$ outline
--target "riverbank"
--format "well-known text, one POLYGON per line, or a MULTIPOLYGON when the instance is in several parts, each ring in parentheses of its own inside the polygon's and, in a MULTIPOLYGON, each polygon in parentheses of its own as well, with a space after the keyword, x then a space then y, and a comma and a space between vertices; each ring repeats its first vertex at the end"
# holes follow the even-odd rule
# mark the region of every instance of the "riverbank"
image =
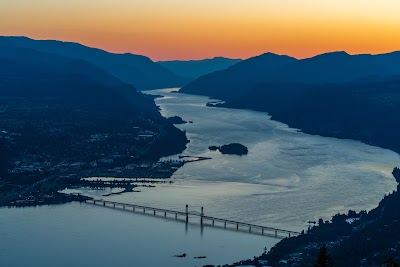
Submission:
POLYGON ((48 192, 46 193, 42 192, 38 192, 22 198, 20 198, 14 201, 10 201, 4 204, 4 206, 13 207, 31 207, 45 205, 49 205, 64 204, 72 202, 84 202, 93 198, 79 194, 66 194, 58 192, 48 192))
MULTIPOLYGON (((278 266, 284 264, 299 266, 312 266, 320 248, 324 244, 328 244, 328 249, 332 256, 333 262, 338 266, 383 266, 384 262, 400 263, 400 248, 397 243, 398 221, 400 221, 399 209, 400 197, 399 186, 397 191, 393 191, 382 199, 377 207, 368 212, 364 211, 359 212, 351 211, 335 215, 332 219, 326 220, 320 219, 317 226, 312 227, 302 236, 281 241, 267 253, 253 259, 242 261, 230 266, 239 266, 244 264, 254 266, 262 266, 267 263, 272 266, 278 266), (350 258, 348 251, 352 251, 350 258)), ((318 103, 314 105, 306 101, 303 105, 294 104, 285 111, 285 105, 278 107, 270 102, 278 100, 269 98, 259 91, 260 94, 246 97, 240 100, 235 100, 224 102, 208 102, 207 107, 213 107, 247 109, 266 112, 271 115, 271 119, 285 123, 294 128, 300 129, 303 133, 337 138, 358 140, 364 143, 390 149, 396 152, 400 152, 400 144, 393 135, 398 124, 391 116, 395 116, 396 112, 392 113, 389 117, 378 112, 372 116, 366 115, 377 110, 372 108, 364 114, 366 120, 372 122, 368 129, 360 130, 366 122, 362 120, 349 121, 353 116, 346 116, 345 112, 350 112, 349 105, 349 99, 341 99, 345 104, 340 106, 341 111, 336 110, 339 106, 318 103), (329 113, 325 113, 326 109, 319 111, 314 110, 315 106, 324 106, 329 109, 329 113), (314 115, 308 116, 304 110, 311 111, 314 115), (380 124, 376 117, 385 122, 380 124), (304 109, 304 105, 308 105, 308 109, 304 109), (347 128, 342 126, 347 123, 347 128), (386 132, 380 135, 379 132, 386 132)), ((392 176, 399 182, 399 169, 395 168, 392 176)), ((350 106, 355 109, 357 114, 365 110, 350 106)), ((371 104, 364 103, 363 108, 371 104)))
POLYGON ((13 206, 21 202, 25 206, 31 203, 32 205, 62 203, 85 200, 75 196, 68 196, 57 193, 60 191, 70 187, 105 188, 103 187, 116 188, 121 188, 126 192, 132 191, 134 187, 139 186, 136 184, 148 184, 163 183, 163 180, 169 178, 181 167, 189 161, 183 160, 179 161, 174 161, 143 162, 135 164, 130 164, 125 167, 103 168, 96 167, 51 173, 47 175, 44 174, 42 179, 34 183, 27 186, 11 187, 12 190, 7 190, 7 184, 3 184, 1 193, 0 206, 13 206), (90 181, 83 179, 88 177, 103 177, 128 178, 126 181, 90 181), (154 179, 160 179, 159 183, 158 181, 148 179, 134 180, 129 180, 129 178, 142 178, 146 177, 154 179))
POLYGON ((319 220, 318 224, 311 227, 302 235, 295 237, 283 240, 266 253, 252 259, 242 261, 232 265, 230 267, 239 266, 245 264, 260 267, 266 262, 272 266, 278 266, 282 263, 301 267, 306 266, 312 266, 320 249, 323 244, 327 244, 328 250, 332 256, 332 260, 336 266, 397 266, 400 262, 400 246, 398 241, 400 216, 400 169, 396 167, 393 171, 393 175, 398 183, 397 190, 386 196, 381 200, 378 206, 369 212, 363 211, 359 212, 351 211, 345 214, 337 214, 327 221, 319 220), (390 263, 394 265, 385 265, 385 263, 390 263), (348 255, 351 250, 351 257, 348 255))
POLYGON ((239 98, 233 98, 228 95, 222 98, 223 102, 210 101, 207 105, 211 107, 220 107, 252 110, 266 112, 270 115, 272 119, 286 124, 309 134, 344 139, 358 140, 366 144, 393 150, 400 154, 400 142, 396 134, 400 129, 400 119, 397 115, 400 111, 400 99, 396 90, 399 86, 399 81, 395 80, 370 82, 366 81, 359 81, 351 83, 324 85, 326 86, 295 84, 259 84, 247 93, 239 98))

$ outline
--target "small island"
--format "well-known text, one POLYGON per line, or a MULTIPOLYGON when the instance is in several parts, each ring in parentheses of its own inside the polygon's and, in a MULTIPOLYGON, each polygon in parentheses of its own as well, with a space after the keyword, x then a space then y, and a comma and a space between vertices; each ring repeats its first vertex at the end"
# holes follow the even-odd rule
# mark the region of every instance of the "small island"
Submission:
POLYGON ((248 148, 245 146, 241 144, 237 143, 232 143, 230 144, 221 146, 217 146, 213 145, 214 146, 209 146, 209 150, 215 151, 219 150, 222 154, 243 155, 247 155, 248 153, 248 148))
POLYGON ((173 124, 186 124, 187 122, 182 119, 182 118, 178 116, 175 116, 167 118, 168 121, 173 124))

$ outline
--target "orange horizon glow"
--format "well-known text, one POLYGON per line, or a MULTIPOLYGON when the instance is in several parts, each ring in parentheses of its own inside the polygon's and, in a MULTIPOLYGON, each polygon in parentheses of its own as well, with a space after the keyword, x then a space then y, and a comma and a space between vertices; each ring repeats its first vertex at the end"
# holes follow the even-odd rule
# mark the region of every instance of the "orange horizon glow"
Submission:
POLYGON ((100 48, 111 52, 122 53, 128 52, 147 56, 154 60, 199 59, 221 56, 233 58, 247 58, 267 52, 290 55, 300 59, 331 51, 345 51, 351 54, 369 53, 374 54, 400 50, 400 1, 396 0, 250 0, 112 0, 59 0, 20 0, 0 3, 0 35, 25 36, 35 39, 49 39, 76 42, 92 47, 100 48))

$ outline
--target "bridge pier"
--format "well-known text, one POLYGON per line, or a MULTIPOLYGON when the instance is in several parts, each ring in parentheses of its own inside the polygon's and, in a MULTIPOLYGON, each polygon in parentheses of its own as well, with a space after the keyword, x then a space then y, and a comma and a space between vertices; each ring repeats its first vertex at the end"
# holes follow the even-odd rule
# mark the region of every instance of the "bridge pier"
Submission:
POLYGON ((143 208, 143 213, 145 213, 145 208, 143 208))
POLYGON ((212 221, 212 226, 214 226, 214 218, 212 221))
POLYGON ((251 226, 249 226, 249 233, 251 233, 251 226))
POLYGON ((105 204, 107 203, 103 202, 103 206, 107 205, 105 204))
POLYGON ((204 209, 205 208, 201 207, 201 215, 200 224, 203 225, 203 219, 204 213, 204 209))
POLYGON ((95 205, 96 204, 96 200, 93 200, 93 204, 95 205))
POLYGON ((133 212, 135 212, 135 206, 133 206, 132 209, 133 212))
POLYGON ((262 228, 262 235, 264 235, 264 228, 262 228))
POLYGON ((225 229, 227 224, 225 220, 224 222, 224 227, 225 229))
POLYGON ((188 223, 189 219, 188 206, 187 204, 186 206, 186 223, 188 223))
POLYGON ((166 217, 166 210, 164 213, 164 217, 166 217))
POLYGON ((275 230, 275 237, 277 237, 277 230, 275 230))
POLYGON ((235 225, 238 227, 236 227, 238 231, 239 227, 239 224, 235 225))
POLYGON ((177 220, 177 213, 175 213, 175 220, 177 220))
POLYGON ((154 209, 153 213, 155 217, 156 214, 156 211, 154 209))
POLYGON ((123 206, 123 210, 125 210, 125 203, 123 206))
POLYGON ((114 202, 113 206, 114 210, 116 206, 114 202))

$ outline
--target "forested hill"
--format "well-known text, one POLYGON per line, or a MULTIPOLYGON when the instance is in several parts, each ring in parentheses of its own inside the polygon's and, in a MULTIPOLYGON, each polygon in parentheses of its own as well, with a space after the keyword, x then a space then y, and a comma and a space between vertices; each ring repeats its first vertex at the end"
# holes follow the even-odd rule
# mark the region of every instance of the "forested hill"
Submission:
POLYGON ((307 133, 316 134, 326 136, 359 140, 369 144, 391 149, 400 153, 400 140, 398 136, 400 129, 400 84, 400 76, 381 80, 360 81, 348 83, 327 85, 323 86, 298 84, 261 84, 255 87, 247 94, 239 99, 229 101, 223 106, 235 108, 242 108, 268 112, 272 119, 283 122, 294 128, 298 128, 307 133))
POLYGON ((94 162, 100 161, 113 162, 118 166, 125 166, 133 161, 148 160, 157 160, 161 157, 181 152, 188 141, 185 134, 162 117, 152 98, 136 91, 134 87, 121 81, 97 66, 81 59, 72 58, 16 46, 0 44, 0 178, 14 183, 30 183, 46 174, 52 173, 60 169, 59 165, 76 163, 87 167, 94 162), (50 172, 43 172, 44 168, 50 172))
POLYGON ((96 66, 84 60, 74 59, 48 53, 40 52, 32 49, 10 46, 0 45, 0 96, 12 98, 18 97, 30 99, 36 101, 48 101, 50 105, 58 102, 51 103, 50 100, 61 101, 66 104, 83 105, 87 107, 87 112, 97 112, 104 111, 104 115, 113 113, 119 111, 118 116, 125 116, 132 112, 137 113, 145 113, 149 116, 158 114, 157 109, 151 99, 147 99, 132 86, 125 83, 96 66))
POLYGON ((110 53, 102 50, 81 45, 77 43, 48 40, 35 40, 24 37, 6 37, 0 37, 0 45, 6 45, 16 47, 32 49, 41 52, 49 53, 73 59, 78 59, 86 61, 100 68, 116 77, 120 80, 128 84, 133 85, 139 90, 143 90, 182 86, 187 83, 187 79, 178 76, 173 73, 159 64, 142 55, 127 54, 120 54, 110 53))
POLYGON ((286 56, 281 56, 270 53, 265 54, 242 61, 224 70, 217 71, 200 77, 183 87, 179 92, 193 94, 204 95, 221 99, 233 99, 242 95, 249 88, 261 82, 267 81, 268 74, 281 67, 292 62, 296 61, 296 59, 286 56))
POLYGON ((241 97, 251 91, 254 86, 261 83, 273 84, 290 83, 295 84, 322 85, 336 83, 346 83, 358 80, 381 78, 387 78, 393 76, 400 75, 400 70, 399 66, 400 58, 400 52, 395 52, 386 54, 372 55, 350 55, 344 52, 324 53, 311 58, 299 60, 286 56, 280 56, 270 53, 265 54, 245 60, 225 70, 205 75, 183 87, 180 92, 194 94, 205 95, 225 100, 230 100, 241 97))

